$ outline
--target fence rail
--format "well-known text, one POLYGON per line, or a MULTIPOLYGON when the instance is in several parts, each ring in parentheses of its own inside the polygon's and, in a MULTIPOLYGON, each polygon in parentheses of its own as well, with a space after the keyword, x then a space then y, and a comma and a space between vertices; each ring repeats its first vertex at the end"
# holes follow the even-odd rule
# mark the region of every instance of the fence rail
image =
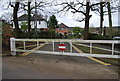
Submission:
POLYGON ((16 55, 16 52, 29 52, 31 51, 33 53, 48 54, 58 55, 62 55, 77 56, 82 56, 87 57, 85 56, 93 57, 108 58, 120 58, 120 55, 116 55, 114 54, 115 50, 115 44, 120 44, 120 41, 116 40, 87 40, 73 39, 20 39, 10 38, 11 52, 12 55, 16 55), (48 51, 34 50, 30 50, 26 49, 25 43, 29 41, 36 42, 36 46, 38 47, 39 46, 39 42, 48 42, 46 43, 51 42, 52 44, 52 51, 48 51), (110 44, 112 45, 112 51, 111 49, 112 53, 111 55, 101 54, 92 54, 93 44, 97 44, 95 43, 110 44), (73 53, 72 48, 73 50, 72 46, 74 42, 85 43, 90 43, 90 47, 89 45, 90 49, 90 53, 73 53), (61 52, 63 53, 59 52, 56 52, 55 49, 55 45, 54 43, 57 42, 68 42, 70 45, 70 52, 61 52), (24 42, 23 43, 24 46, 23 47, 24 49, 23 50, 17 49, 16 48, 16 44, 14 44, 18 41, 24 42))
MULTIPOLYGON (((99 49, 107 51, 110 51, 111 53, 112 50, 104 48, 93 46, 92 47, 92 48, 99 49)), ((77 45, 88 47, 90 47, 90 45, 80 44, 78 44, 74 43, 77 45)), ((116 51, 114 50, 115 53, 120 53, 120 51, 116 51)))

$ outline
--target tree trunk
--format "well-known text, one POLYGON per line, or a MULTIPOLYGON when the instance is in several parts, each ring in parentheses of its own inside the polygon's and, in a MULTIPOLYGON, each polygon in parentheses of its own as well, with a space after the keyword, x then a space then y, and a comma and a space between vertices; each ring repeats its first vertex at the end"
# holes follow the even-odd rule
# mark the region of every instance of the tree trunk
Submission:
MULTIPOLYGON (((35 21, 34 34, 34 38, 37 38, 37 17, 36 19, 37 15, 37 7, 35 7, 35 21)), ((35 6, 37 6, 37 2, 35 0, 35 6)))
POLYGON ((104 27, 103 36, 106 36, 106 27, 104 27))
POLYGON ((13 12, 13 19, 15 27, 15 31, 16 37, 17 39, 20 35, 20 31, 18 22, 17 15, 18 10, 19 6, 20 3, 18 2, 16 2, 15 5, 13 12))
POLYGON ((103 19, 104 21, 103 16, 104 16, 103 11, 103 2, 100 2, 100 35, 102 35, 103 31, 103 19))
POLYGON ((89 35, 89 24, 90 14, 89 16, 90 10, 90 5, 89 7, 90 2, 86 2, 86 13, 85 18, 86 16, 85 21, 85 27, 83 33, 83 38, 84 40, 88 39, 89 35))
POLYGON ((112 38, 112 18, 111 13, 110 2, 107 2, 108 12, 109 25, 109 37, 112 38))
POLYGON ((30 36, 31 24, 30 25, 31 21, 31 11, 30 6, 31 2, 28 2, 28 38, 30 38, 30 36))

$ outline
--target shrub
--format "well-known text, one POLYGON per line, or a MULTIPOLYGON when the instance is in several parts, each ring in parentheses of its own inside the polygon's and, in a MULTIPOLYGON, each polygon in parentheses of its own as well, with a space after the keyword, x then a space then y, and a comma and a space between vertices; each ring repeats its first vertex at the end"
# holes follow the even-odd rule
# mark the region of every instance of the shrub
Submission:
POLYGON ((58 38, 58 33, 56 33, 56 32, 52 30, 53 31, 48 30, 50 31, 39 31, 38 34, 38 38, 58 38))
POLYGON ((96 34, 89 34, 89 38, 87 39, 92 40, 112 40, 112 38, 109 38, 109 37, 96 34))
POLYGON ((49 38, 50 37, 49 34, 50 34, 49 31, 42 31, 38 32, 38 38, 49 38))
POLYGON ((28 27, 28 23, 26 22, 22 22, 21 25, 21 30, 26 31, 27 31, 28 27))
MULTIPOLYGON (((59 34, 52 30, 53 31, 39 31, 31 30, 31 32, 30 33, 23 31, 21 31, 19 38, 28 38, 28 33, 30 36, 30 38, 35 38, 33 37, 38 38, 59 38, 60 37, 59 34), (36 37, 35 35, 36 32, 36 37)), ((13 33, 14 35, 14 32, 13 33)))
POLYGON ((82 31, 80 27, 76 27, 73 29, 74 37, 77 38, 81 38, 82 31))
POLYGON ((33 39, 34 33, 32 30, 30 33, 22 31, 21 30, 20 37, 21 38, 28 38, 28 34, 29 34, 31 39, 32 37, 33 39))

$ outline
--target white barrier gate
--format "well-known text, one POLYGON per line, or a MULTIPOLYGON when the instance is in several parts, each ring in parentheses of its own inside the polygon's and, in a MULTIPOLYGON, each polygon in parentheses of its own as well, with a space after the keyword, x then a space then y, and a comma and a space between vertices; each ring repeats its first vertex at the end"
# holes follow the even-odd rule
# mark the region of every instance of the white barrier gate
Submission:
MULTIPOLYGON (((115 52, 114 47, 115 44, 120 44, 120 41, 118 40, 88 40, 74 39, 20 39, 10 38, 11 53, 13 56, 16 55, 16 52, 30 52, 34 53, 47 54, 58 55, 62 55, 77 56, 89 57, 93 57, 108 58, 119 58, 120 60, 120 55, 115 55, 114 52, 115 52), (52 42, 53 48, 52 49, 54 50, 51 51, 47 51, 33 50, 27 50, 25 47, 26 47, 25 44, 26 41, 32 41, 36 42, 37 46, 36 44, 37 48, 39 46, 38 43, 39 41, 44 42, 52 42), (105 54, 93 54, 92 52, 92 48, 93 48, 92 44, 96 44, 96 43, 111 44, 112 44, 112 50, 107 50, 112 52, 112 53, 111 55, 107 54, 109 55, 105 54), (90 46, 87 47, 90 47, 90 53, 73 53, 72 50, 72 44, 75 42, 86 43, 90 43, 90 46), (54 46, 54 42, 68 42, 70 45, 70 52, 55 52, 54 49, 55 47, 54 46), (16 41, 22 41, 24 45, 24 48, 23 50, 17 49, 16 48, 16 44, 15 46, 16 41)), ((119 53, 120 53, 120 52, 116 51, 119 53)))

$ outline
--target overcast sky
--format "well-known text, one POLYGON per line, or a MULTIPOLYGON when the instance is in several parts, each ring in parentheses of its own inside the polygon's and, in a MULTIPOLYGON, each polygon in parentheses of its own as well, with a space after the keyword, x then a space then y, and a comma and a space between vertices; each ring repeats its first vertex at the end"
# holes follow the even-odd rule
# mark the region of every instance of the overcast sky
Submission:
MULTIPOLYGON (((77 17, 78 17, 78 18, 82 16, 79 14, 79 13, 75 15, 70 14, 72 13, 66 13, 68 14, 63 14, 61 17, 61 14, 55 14, 57 19, 59 22, 59 23, 63 23, 70 27, 76 27, 74 26, 84 27, 84 22, 79 22, 74 19, 77 17)), ((93 15, 92 16, 90 19, 90 27, 99 27, 100 23, 100 19, 99 15, 94 13, 94 12, 89 13, 93 15)), ((120 16, 118 16, 118 13, 118 12, 114 13, 112 15, 112 20, 113 26, 118 26, 118 20, 119 18, 118 17, 120 17, 120 16)), ((103 26, 109 26, 108 23, 109 25, 108 20, 108 15, 107 15, 105 16, 104 17, 104 22, 103 26)), ((0 4, 0 9, 1 13, 0 11, 0 18, 2 15, 3 14, 7 12, 4 10, 3 9, 1 5, 0 4)))
MULTIPOLYGON (((79 22, 75 20, 77 19, 84 18, 84 16, 79 13, 78 13, 74 15, 72 13, 68 12, 69 13, 66 13, 61 16, 61 14, 55 14, 57 18, 57 20, 60 22, 58 23, 62 22, 71 27, 79 26, 80 27, 84 27, 85 23, 86 22, 79 22)), ((99 27, 100 25, 100 16, 97 14, 93 12, 91 12, 89 13, 93 16, 90 18, 90 27, 99 27)), ((119 17, 118 15, 118 12, 114 13, 112 13, 112 22, 113 26, 118 26, 118 20, 120 16, 119 17)), ((108 28, 109 24, 108 19, 108 15, 105 15, 104 18, 103 26, 107 26, 108 28)), ((119 3, 120 3, 120 0, 115 0, 118 4, 119 3), (119 1, 119 2, 117 2, 118 1, 119 1)), ((66 1, 70 1, 72 0, 68 0, 66 1)), ((91 1, 95 2, 92 0, 91 0, 91 1)), ((61 0, 63 1, 65 0, 61 0)), ((79 0, 81 1, 83 0, 79 0)), ((119 14, 120 15, 120 12, 119 14)))
MULTIPOLYGON (((63 22, 67 25, 71 27, 77 26, 82 27, 84 27, 84 23, 86 23, 84 21, 82 22, 75 21, 77 20, 73 18, 75 17, 70 14, 69 14, 62 16, 58 15, 60 14, 55 14, 57 18, 57 19, 59 22, 63 22)), ((99 27, 100 25, 100 16, 97 14, 93 12, 91 12, 92 16, 90 19, 90 27, 99 27)), ((117 13, 112 13, 112 22, 113 26, 118 26, 118 18, 120 17, 120 13, 116 12, 117 13)), ((104 21, 103 26, 109 26, 108 17, 108 15, 105 15, 104 17, 104 21)), ((77 18, 79 15, 82 16, 80 14, 77 14, 77 18)), ((120 25, 120 24, 119 23, 119 25, 120 25)))
MULTIPOLYGON (((57 20, 60 22, 62 22, 71 27, 77 26, 82 27, 84 27, 84 22, 79 22, 74 19, 73 20, 74 16, 69 15, 65 16, 60 16, 57 14, 56 13, 57 20)), ((92 11, 92 16, 90 20, 90 27, 99 27, 100 23, 100 19, 99 15, 98 15, 93 12, 92 11)), ((113 26, 118 26, 118 12, 117 12, 113 14, 112 15, 112 20, 113 26)), ((105 16, 104 17, 104 22, 103 26, 109 26, 108 19, 108 15, 107 15, 105 16)))

